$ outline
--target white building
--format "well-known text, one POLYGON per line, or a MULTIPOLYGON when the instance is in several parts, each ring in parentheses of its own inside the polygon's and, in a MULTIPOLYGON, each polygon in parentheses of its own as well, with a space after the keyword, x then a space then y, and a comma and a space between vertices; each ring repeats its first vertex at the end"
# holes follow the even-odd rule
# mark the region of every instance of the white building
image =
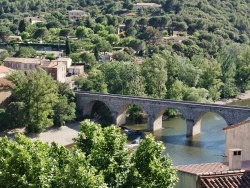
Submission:
POLYGON ((136 10, 141 8, 145 9, 151 7, 157 9, 159 9, 159 11, 162 7, 162 5, 154 3, 137 3, 133 5, 135 6, 134 7, 136 10))

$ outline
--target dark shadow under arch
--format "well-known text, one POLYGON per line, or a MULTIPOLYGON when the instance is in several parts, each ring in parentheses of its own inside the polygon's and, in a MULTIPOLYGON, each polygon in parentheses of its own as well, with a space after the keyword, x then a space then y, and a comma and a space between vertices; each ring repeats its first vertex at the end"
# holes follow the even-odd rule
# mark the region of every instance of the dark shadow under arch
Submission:
POLYGON ((113 124, 113 120, 110 109, 109 108, 103 101, 95 100, 93 101, 91 101, 85 105, 85 113, 83 118, 86 119, 90 119, 100 124, 105 127, 105 126, 109 126, 109 125, 113 124))

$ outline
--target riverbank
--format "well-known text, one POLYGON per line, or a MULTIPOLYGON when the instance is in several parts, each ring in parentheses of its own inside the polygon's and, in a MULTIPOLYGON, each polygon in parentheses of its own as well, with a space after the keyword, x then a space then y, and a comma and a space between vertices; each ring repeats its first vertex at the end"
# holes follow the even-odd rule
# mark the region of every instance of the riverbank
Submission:
POLYGON ((57 128, 53 127, 47 129, 43 132, 39 134, 32 133, 26 134, 25 135, 25 130, 24 128, 20 129, 15 129, 7 131, 2 132, 0 133, 0 137, 6 136, 10 139, 13 139, 15 134, 18 133, 22 133, 26 136, 33 140, 40 140, 44 142, 49 142, 47 143, 55 142, 63 146, 65 146, 69 145, 73 143, 73 138, 76 138, 80 129, 80 123, 78 122, 75 122, 71 123, 66 124, 68 125, 62 126, 57 128))
POLYGON ((230 99, 224 99, 214 102, 216 104, 225 104, 223 105, 231 103, 235 101, 240 100, 250 99, 250 90, 249 90, 244 93, 239 94, 236 98, 230 99))

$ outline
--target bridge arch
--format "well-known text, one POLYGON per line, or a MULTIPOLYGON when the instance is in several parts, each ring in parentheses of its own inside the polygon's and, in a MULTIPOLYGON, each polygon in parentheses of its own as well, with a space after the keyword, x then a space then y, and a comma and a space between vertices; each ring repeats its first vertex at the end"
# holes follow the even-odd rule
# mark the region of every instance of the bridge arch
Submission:
POLYGON ((145 112, 146 116, 148 116, 147 111, 143 105, 136 103, 131 102, 127 102, 123 104, 122 104, 119 109, 117 115, 116 119, 117 125, 121 125, 126 124, 127 115, 127 111, 129 107, 134 105, 135 106, 136 106, 142 110, 144 114, 145 112))
POLYGON ((109 121, 111 125, 113 123, 113 119, 112 120, 108 120, 110 119, 109 116, 112 118, 113 118, 112 116, 110 105, 104 101, 100 100, 88 100, 90 101, 86 101, 86 103, 84 105, 82 113, 83 117, 85 117, 93 119, 100 123, 103 123, 103 121, 100 122, 98 121, 103 119, 103 118, 107 119, 107 124, 109 121), (101 117, 104 115, 106 117, 101 117), (104 110, 105 112, 105 113, 103 112, 104 110))
POLYGON ((199 134, 201 131, 201 125, 204 119, 204 117, 206 117, 209 113, 210 115, 210 113, 218 116, 225 122, 225 126, 229 125, 229 123, 227 121, 226 117, 223 116, 225 115, 217 112, 201 112, 203 113, 199 114, 197 118, 195 119, 193 127, 192 134, 193 135, 199 134))

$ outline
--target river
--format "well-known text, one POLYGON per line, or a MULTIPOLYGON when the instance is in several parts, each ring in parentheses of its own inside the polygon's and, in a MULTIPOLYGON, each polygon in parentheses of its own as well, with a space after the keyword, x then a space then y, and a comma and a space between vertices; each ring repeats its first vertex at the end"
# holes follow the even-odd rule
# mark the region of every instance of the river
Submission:
MULTIPOLYGON (((171 118, 163 122, 163 128, 153 133, 157 141, 162 141, 166 148, 163 154, 169 155, 172 160, 174 165, 180 165, 200 163, 217 162, 224 162, 225 144, 225 133, 222 129, 227 125, 224 119, 218 115, 214 113, 206 113, 202 119, 201 126, 201 133, 193 137, 187 138, 186 135, 186 125, 185 121, 181 116, 179 117, 171 118)), ((246 100, 240 100, 227 105, 233 105, 250 106, 250 99, 246 100)), ((139 130, 146 129, 146 124, 135 124, 128 127, 139 130)))

